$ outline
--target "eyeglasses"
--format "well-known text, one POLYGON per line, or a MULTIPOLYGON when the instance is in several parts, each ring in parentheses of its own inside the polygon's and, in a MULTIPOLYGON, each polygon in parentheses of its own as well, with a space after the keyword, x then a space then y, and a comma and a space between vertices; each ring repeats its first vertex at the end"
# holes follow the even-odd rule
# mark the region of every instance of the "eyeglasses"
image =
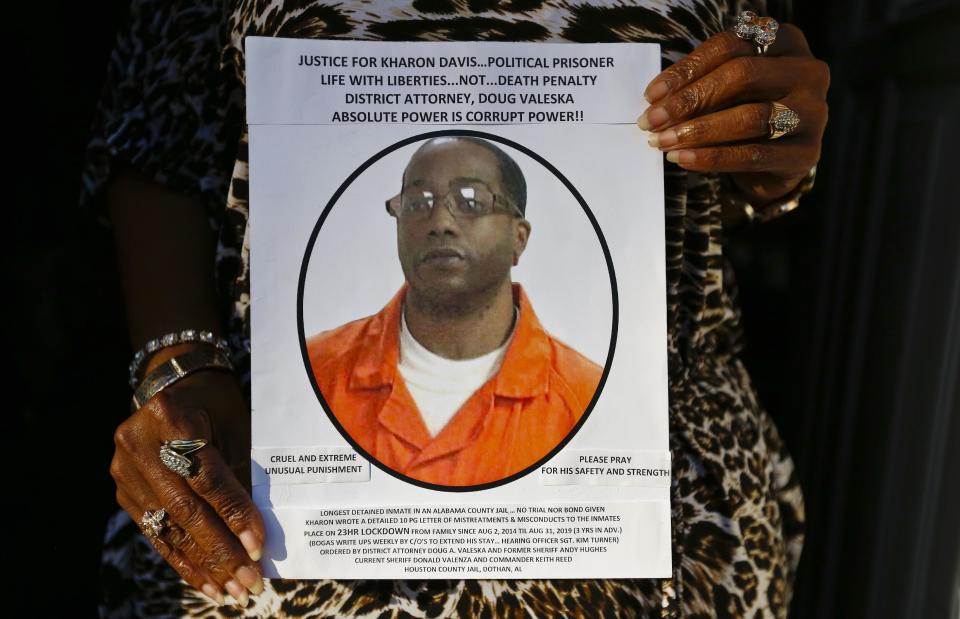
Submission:
POLYGON ((506 198, 493 192, 485 183, 479 181, 459 182, 451 183, 446 193, 438 195, 431 191, 415 187, 407 187, 401 193, 386 201, 386 209, 397 219, 405 221, 420 221, 428 219, 437 203, 442 202, 455 219, 471 219, 486 216, 498 211, 513 214, 522 218, 522 214, 515 204, 506 198))

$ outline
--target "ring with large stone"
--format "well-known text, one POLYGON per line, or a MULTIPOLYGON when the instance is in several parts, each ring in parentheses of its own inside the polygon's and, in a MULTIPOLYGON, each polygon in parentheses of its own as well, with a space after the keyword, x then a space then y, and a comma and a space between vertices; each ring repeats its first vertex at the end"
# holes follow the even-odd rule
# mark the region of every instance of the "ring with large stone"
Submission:
POLYGON ((188 477, 191 473, 192 461, 187 455, 194 452, 205 446, 208 443, 202 439, 191 439, 189 440, 176 440, 164 441, 160 448, 160 458, 164 465, 172 471, 183 477, 188 477))
POLYGON ((164 519, 166 516, 166 511, 162 508, 154 512, 149 510, 144 512, 141 519, 141 524, 143 531, 151 537, 158 538, 164 530, 165 526, 164 519))
POLYGON ((739 38, 753 41, 758 55, 765 54, 770 45, 774 44, 779 28, 779 23, 771 17, 760 17, 752 11, 744 11, 737 16, 733 30, 739 38))
POLYGON ((768 139, 776 139, 796 132, 799 126, 799 116, 793 110, 779 102, 771 102, 772 109, 768 122, 769 130, 768 139))

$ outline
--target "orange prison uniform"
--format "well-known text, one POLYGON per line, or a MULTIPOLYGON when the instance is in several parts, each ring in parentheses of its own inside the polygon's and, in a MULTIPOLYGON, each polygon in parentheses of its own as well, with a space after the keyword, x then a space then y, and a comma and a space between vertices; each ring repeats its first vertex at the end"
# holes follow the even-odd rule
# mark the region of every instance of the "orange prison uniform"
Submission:
POLYGON ((326 402, 348 434, 379 462, 407 476, 433 484, 456 486, 481 484, 498 480, 525 469, 546 455, 564 439, 582 415, 593 396, 603 369, 544 331, 520 285, 513 284, 514 301, 519 305, 519 319, 498 373, 473 394, 435 437, 430 435, 398 369, 400 320, 406 286, 377 314, 310 337, 307 346, 313 372, 326 402))

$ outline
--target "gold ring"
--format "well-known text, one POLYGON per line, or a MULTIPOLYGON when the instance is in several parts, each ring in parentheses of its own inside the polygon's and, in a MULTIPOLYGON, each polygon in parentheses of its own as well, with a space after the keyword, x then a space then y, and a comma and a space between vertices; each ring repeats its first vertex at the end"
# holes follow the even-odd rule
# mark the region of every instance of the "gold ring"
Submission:
POLYGON ((772 109, 768 122, 769 132, 767 138, 773 140, 794 133, 799 126, 799 117, 793 110, 779 102, 771 102, 772 109))

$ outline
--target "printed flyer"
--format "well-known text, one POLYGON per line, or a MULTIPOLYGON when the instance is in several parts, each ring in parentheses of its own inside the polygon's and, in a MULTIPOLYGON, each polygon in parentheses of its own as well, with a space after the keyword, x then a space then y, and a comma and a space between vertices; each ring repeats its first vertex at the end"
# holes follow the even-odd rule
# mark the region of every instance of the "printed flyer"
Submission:
POLYGON ((660 71, 659 47, 650 44, 398 43, 249 37, 245 40, 250 161, 252 453, 254 499, 267 523, 266 576, 300 578, 628 578, 669 576, 671 568, 663 186, 662 158, 634 123, 644 104, 642 89, 660 71))

